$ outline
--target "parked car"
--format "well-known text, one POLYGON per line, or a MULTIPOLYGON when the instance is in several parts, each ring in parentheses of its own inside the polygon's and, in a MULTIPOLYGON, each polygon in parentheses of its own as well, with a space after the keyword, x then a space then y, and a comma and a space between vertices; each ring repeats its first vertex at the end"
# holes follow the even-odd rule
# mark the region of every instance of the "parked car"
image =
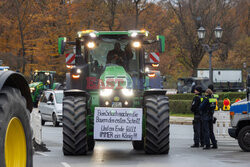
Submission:
POLYGON ((43 92, 39 101, 38 106, 39 112, 41 113, 42 121, 42 125, 46 124, 44 123, 47 122, 53 122, 53 126, 56 127, 60 125, 58 124, 62 122, 62 110, 63 94, 63 90, 48 90, 43 92))

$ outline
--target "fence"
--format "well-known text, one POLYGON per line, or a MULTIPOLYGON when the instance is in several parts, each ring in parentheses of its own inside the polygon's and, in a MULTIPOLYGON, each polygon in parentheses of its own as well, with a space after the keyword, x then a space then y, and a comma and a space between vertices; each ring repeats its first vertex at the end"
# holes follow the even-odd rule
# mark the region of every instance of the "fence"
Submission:
POLYGON ((220 141, 221 140, 232 140, 234 139, 230 137, 228 133, 228 129, 231 125, 230 119, 230 115, 229 111, 225 111, 219 110, 220 111, 215 111, 214 115, 217 119, 216 123, 214 125, 214 132, 216 139, 220 141))
POLYGON ((41 118, 41 114, 37 112, 39 111, 34 109, 31 114, 31 126, 33 133, 32 139, 35 139, 36 143, 40 145, 42 144, 42 131, 41 118))

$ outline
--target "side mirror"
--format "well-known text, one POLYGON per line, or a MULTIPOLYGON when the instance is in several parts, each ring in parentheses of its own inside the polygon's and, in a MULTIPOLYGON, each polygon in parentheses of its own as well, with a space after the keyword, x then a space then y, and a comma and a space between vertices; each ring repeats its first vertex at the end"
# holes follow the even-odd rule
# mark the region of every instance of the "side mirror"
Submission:
POLYGON ((157 35, 157 42, 158 40, 160 44, 159 51, 160 53, 164 53, 165 51, 165 36, 161 35, 157 35))
POLYGON ((66 43, 67 40, 66 37, 62 37, 58 38, 58 53, 60 54, 64 54, 66 43))

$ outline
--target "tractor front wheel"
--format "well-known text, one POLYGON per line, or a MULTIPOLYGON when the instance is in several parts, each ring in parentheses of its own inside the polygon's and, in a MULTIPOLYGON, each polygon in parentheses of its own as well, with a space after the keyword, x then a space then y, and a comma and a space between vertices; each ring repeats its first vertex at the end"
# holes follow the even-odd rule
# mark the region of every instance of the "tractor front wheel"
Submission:
POLYGON ((32 141, 32 137, 30 123, 30 111, 26 107, 26 100, 21 94, 20 90, 12 87, 4 87, 0 92, 0 151, 0 167, 11 167, 16 166, 29 167, 33 167, 33 156, 32 141))
POLYGON ((87 122, 86 118, 87 114, 86 105, 86 98, 82 97, 66 96, 63 101, 63 151, 64 155, 83 155, 87 154, 88 149, 87 130, 87 122))
POLYGON ((163 95, 149 95, 145 97, 144 106, 145 104, 146 122, 146 129, 144 149, 146 153, 151 154, 168 154, 169 150, 169 106, 168 97, 163 95))

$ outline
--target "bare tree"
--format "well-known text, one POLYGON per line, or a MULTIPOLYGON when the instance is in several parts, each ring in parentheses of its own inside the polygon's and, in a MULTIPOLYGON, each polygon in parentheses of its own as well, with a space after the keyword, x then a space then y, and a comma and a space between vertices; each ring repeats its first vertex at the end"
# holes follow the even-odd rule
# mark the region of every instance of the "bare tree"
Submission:
POLYGON ((167 6, 167 8, 173 12, 176 16, 177 20, 173 27, 173 33, 177 40, 178 46, 178 59, 183 65, 189 69, 192 69, 193 75, 196 75, 196 70, 198 67, 205 54, 205 52, 201 44, 198 39, 197 34, 197 30, 201 25, 206 28, 206 40, 203 42, 210 44, 215 42, 214 35, 214 28, 219 24, 221 24, 224 30, 224 34, 222 40, 222 53, 227 54, 228 48, 233 47, 230 45, 233 38, 232 34, 237 26, 235 21, 228 21, 228 19, 225 19, 230 13, 231 8, 235 5, 229 0, 192 0, 163 0, 167 6))
POLYGON ((119 0, 106 0, 105 2, 110 15, 109 19, 108 20, 108 24, 110 32, 111 30, 112 32, 113 28, 115 21, 116 10, 119 0))
POLYGON ((135 8, 135 28, 138 28, 139 21, 139 17, 142 12, 147 9, 148 5, 147 7, 148 4, 148 0, 133 0, 133 1, 135 8))
POLYGON ((16 23, 18 28, 21 46, 21 55, 19 56, 22 56, 22 71, 24 74, 25 70, 26 61, 25 58, 25 30, 28 24, 30 24, 34 14, 34 10, 33 7, 35 3, 33 0, 4 0, 4 4, 3 5, 5 9, 6 15, 7 18, 8 16, 8 19, 13 20, 13 23, 16 23))

